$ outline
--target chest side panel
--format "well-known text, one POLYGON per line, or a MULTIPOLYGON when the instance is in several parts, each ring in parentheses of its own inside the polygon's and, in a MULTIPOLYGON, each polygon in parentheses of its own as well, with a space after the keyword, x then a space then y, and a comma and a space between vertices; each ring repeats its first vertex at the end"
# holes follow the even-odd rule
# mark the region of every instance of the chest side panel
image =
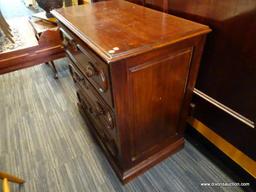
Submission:
POLYGON ((189 72, 192 50, 189 48, 169 55, 161 59, 157 58, 142 64, 140 64, 128 69, 129 96, 132 102, 130 107, 131 107, 130 119, 131 133, 130 131, 131 140, 132 160, 134 161, 141 157, 147 155, 156 150, 167 140, 178 135, 177 131, 178 129, 179 116, 184 96, 186 89, 187 79, 189 72))

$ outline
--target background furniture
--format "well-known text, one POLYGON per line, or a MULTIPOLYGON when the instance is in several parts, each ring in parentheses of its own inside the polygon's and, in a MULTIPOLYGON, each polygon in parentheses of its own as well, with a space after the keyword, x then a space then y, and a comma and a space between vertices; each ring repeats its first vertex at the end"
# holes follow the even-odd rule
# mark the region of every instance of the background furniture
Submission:
POLYGON ((2 186, 2 192, 10 192, 9 181, 12 182, 19 184, 22 184, 26 182, 24 180, 12 175, 2 172, 0 172, 0 179, 4 180, 3 181, 2 186))
MULTIPOLYGON (((9 52, 5 52, 0 54, 0 74, 24 68, 50 61, 64 57, 64 52, 62 47, 61 42, 60 36, 58 31, 49 30, 45 30, 43 26, 44 32, 40 33, 36 32, 38 29, 31 28, 31 24, 25 18, 16 19, 11 22, 12 26, 19 26, 18 29, 21 30, 21 37, 24 42, 24 46, 19 47, 19 48, 9 52), (33 30, 36 34, 40 34, 40 39, 38 35, 38 43, 34 37, 33 30), (24 31, 27 31, 27 33, 23 34, 24 31), (30 36, 31 32, 33 34, 30 36)), ((74 4, 79 3, 75 0, 71 1, 72 0, 63 2, 67 4, 71 2, 74 4)), ((55 78, 57 73, 55 72, 55 78)), ((39 16, 42 17, 42 15, 39 16)))
POLYGON ((51 10, 59 8, 64 6, 65 7, 71 6, 74 5, 79 5, 89 3, 92 1, 90 0, 36 0, 37 3, 42 9, 46 11, 46 15, 48 18, 52 18, 53 17, 50 12, 51 10))
POLYGON ((135 1, 133 2, 159 10, 205 24, 209 25, 213 30, 206 41, 206 45, 202 60, 202 66, 200 70, 193 99, 194 107, 193 119, 189 121, 191 125, 207 138, 221 150, 253 176, 256 177, 256 130, 255 126, 256 118, 256 90, 255 86, 256 78, 256 35, 256 1, 252 0, 227 0, 223 1, 213 0, 149 0, 135 1), (211 137, 211 130, 217 137, 211 137), (226 147, 225 141, 231 147, 226 147))
POLYGON ((51 13, 58 19, 67 57, 70 59, 70 69, 77 89, 78 105, 90 128, 101 145, 109 161, 122 182, 127 182, 136 176, 183 147, 184 141, 183 136, 184 126, 188 111, 190 101, 198 70, 205 37, 210 30, 207 26, 202 25, 148 9, 123 1, 110 1, 96 3, 92 5, 60 9, 51 13))
MULTIPOLYGON (((47 22, 47 18, 44 18, 40 19, 40 17, 44 17, 45 13, 43 12, 36 14, 29 18, 29 21, 31 25, 32 26, 36 37, 38 41, 40 40, 40 36, 45 32, 49 30, 50 30, 58 35, 59 33, 58 28, 56 23, 50 21, 49 19, 47 22)), ((58 77, 57 69, 56 68, 53 60, 50 60, 45 63, 48 64, 50 63, 53 69, 54 73, 54 78, 57 79, 58 77)))
POLYGON ((1 12, 1 9, 0 12, 0 32, 1 34, 1 30, 4 34, 1 35, 5 35, 10 41, 14 43, 13 38, 12 40, 13 35, 11 34, 11 30, 8 24, 3 16, 1 12))
MULTIPOLYGON (((40 8, 41 7, 44 11, 45 9, 46 15, 46 16, 50 18, 51 17, 52 17, 51 13, 49 12, 54 9, 61 8, 63 5, 63 0, 36 0, 40 8)), ((64 1, 67 3, 67 6, 69 6, 72 4, 71 3, 73 3, 68 0, 64 1), (69 5, 69 4, 69 3, 71 4, 69 5)))
POLYGON ((33 29, 27 18, 19 19, 12 23, 14 25, 20 26, 24 28, 24 29, 27 34, 23 34, 22 38, 30 42, 25 43, 27 46, 17 49, 13 51, 0 53, 0 74, 1 74, 28 67, 64 57, 65 56, 63 48, 61 44, 61 39, 60 35, 58 31, 54 31, 48 30, 41 34, 39 40, 37 41, 34 34, 33 29), (31 39, 33 43, 30 43, 31 39))
MULTIPOLYGON (((89 2, 89 0, 63 0, 64 4, 67 6, 73 5, 82 4, 85 2, 89 2)), ((25 5, 27 6, 31 6, 36 7, 37 3, 36 0, 24 0, 25 5)))

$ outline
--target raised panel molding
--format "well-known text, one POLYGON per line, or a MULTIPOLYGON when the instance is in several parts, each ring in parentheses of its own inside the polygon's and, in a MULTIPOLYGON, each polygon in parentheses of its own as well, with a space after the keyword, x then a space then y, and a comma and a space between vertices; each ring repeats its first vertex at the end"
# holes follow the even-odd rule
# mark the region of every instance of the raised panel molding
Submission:
POLYGON ((128 72, 129 86, 129 96, 133 104, 131 108, 132 109, 131 116, 131 131, 130 133, 132 149, 132 161, 134 161, 148 155, 159 148, 161 144, 178 135, 177 129, 180 111, 182 105, 184 90, 186 91, 187 79, 189 72, 192 55, 192 47, 172 54, 161 59, 160 58, 137 65, 134 67, 129 68, 128 72))

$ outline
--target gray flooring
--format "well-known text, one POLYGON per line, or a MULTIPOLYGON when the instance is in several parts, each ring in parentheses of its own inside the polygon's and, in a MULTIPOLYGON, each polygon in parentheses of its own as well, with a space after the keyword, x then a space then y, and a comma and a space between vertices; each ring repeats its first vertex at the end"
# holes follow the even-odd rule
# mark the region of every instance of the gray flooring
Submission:
POLYGON ((120 183, 100 149, 96 144, 91 135, 88 131, 85 123, 78 111, 76 104, 77 101, 72 80, 69 73, 66 60, 59 60, 56 65, 59 72, 59 80, 54 80, 51 68, 45 64, 2 75, 0 77, 0 170, 12 173, 25 179, 26 183, 20 188, 14 184, 11 185, 13 191, 40 192, 108 192, 116 191, 131 192, 173 191, 174 192, 181 191, 185 192, 212 191, 228 191, 237 192, 244 190, 238 187, 204 187, 199 184, 203 182, 235 182, 230 178, 197 149, 187 141, 184 149, 172 156, 135 179, 126 185, 120 183))

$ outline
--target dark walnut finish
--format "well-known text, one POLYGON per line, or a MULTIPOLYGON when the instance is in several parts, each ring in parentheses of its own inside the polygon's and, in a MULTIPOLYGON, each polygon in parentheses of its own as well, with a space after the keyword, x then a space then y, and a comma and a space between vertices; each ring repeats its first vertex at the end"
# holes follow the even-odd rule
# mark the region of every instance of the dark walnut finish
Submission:
MULTIPOLYGON (((255 127, 256 121, 256 90, 255 86, 256 78, 256 0, 224 0, 226 1, 213 0, 128 0, 138 4, 146 6, 210 26, 213 31, 207 39, 196 86, 197 89, 239 114, 243 116, 253 123, 255 127)), ((256 159, 256 129, 249 126, 206 100, 205 98, 195 95, 192 101, 195 105, 193 117, 199 120, 239 150, 255 161, 256 159)), ((235 159, 236 155, 234 152, 230 158, 235 159)), ((225 150, 221 146, 220 150, 225 150)))
MULTIPOLYGON (((228 107, 255 123, 256 123, 256 90, 255 86, 256 80, 256 0, 241 0, 209 1, 199 0, 195 1, 191 0, 169 0, 169 11, 170 13, 208 25, 213 29, 213 33, 210 34, 207 40, 200 70, 197 81, 196 88, 228 107)), ((196 105, 194 116, 213 130, 255 161, 256 161, 256 128, 252 128, 238 120, 201 98, 202 97, 194 96, 193 101, 196 105)))
POLYGON ((107 1, 88 5, 65 8, 52 12, 59 22, 67 57, 70 59, 70 69, 77 89, 78 105, 90 128, 101 145, 109 161, 123 183, 128 181, 183 147, 184 142, 183 135, 183 130, 192 93, 195 82, 206 35, 211 30, 206 26, 152 10, 127 2, 118 1, 114 2, 107 1))

